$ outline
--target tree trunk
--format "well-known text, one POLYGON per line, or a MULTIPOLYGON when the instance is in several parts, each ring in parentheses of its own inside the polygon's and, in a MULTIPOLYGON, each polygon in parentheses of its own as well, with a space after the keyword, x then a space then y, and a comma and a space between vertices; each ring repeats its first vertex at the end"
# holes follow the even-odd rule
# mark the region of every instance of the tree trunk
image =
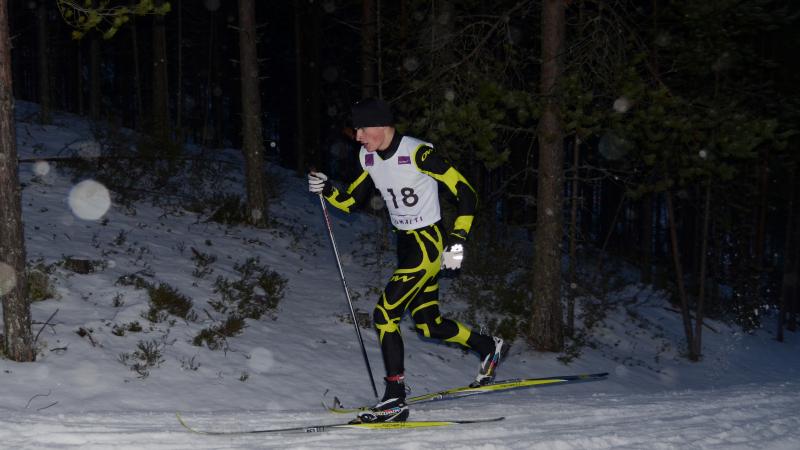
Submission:
POLYGON ((261 109, 255 16, 255 5, 254 0, 239 0, 239 36, 241 84, 243 149, 245 157, 245 175, 246 181, 248 216, 251 224, 260 227, 265 226, 267 217, 266 200, 264 186, 264 166, 261 115, 261 109))
POLYGON ((690 361, 698 361, 700 355, 694 354, 692 324, 689 309, 688 298, 684 284, 683 277, 683 269, 680 258, 679 244, 677 234, 677 227, 675 219, 675 213, 671 193, 667 190, 666 195, 667 211, 672 252, 676 282, 678 287, 683 323, 689 356, 690 361))
POLYGON ((49 60, 47 24, 48 15, 47 4, 44 0, 40 0, 37 9, 37 30, 38 52, 38 85, 40 108, 40 124, 51 124, 51 96, 49 78, 49 60))
MULTIPOLYGON (((796 260, 793 275, 794 279, 793 284, 793 291, 791 297, 787 298, 788 303, 786 310, 786 321, 785 325, 787 330, 792 332, 796 332, 798 328, 798 321, 800 313, 800 290, 798 290, 798 284, 797 280, 800 279, 800 265, 796 260)), ((796 228, 795 233, 800 233, 796 228)), ((800 239, 799 235, 794 239, 800 239)))
POLYGON ((206 94, 210 108, 206 108, 206 119, 204 123, 203 142, 215 148, 223 148, 225 144, 225 131, 224 127, 225 117, 225 101, 222 62, 224 57, 221 50, 221 43, 225 40, 219 27, 227 25, 221 23, 222 15, 212 10, 210 18, 211 24, 208 45, 209 51, 208 82, 206 94))
POLYGON ((786 307, 786 329, 792 332, 796 332, 798 328, 798 309, 800 309, 800 287, 798 287, 798 280, 800 280, 800 208, 797 208, 796 202, 800 196, 800 179, 797 174, 797 168, 795 168, 794 178, 793 213, 793 244, 794 248, 793 253, 793 266, 789 283, 791 287, 791 292, 784 301, 789 304, 786 307))
POLYGON ((411 9, 408 4, 410 0, 399 0, 399 9, 400 13, 398 18, 399 24, 399 47, 401 50, 401 54, 405 55, 406 51, 408 50, 409 38, 409 10, 411 9))
POLYGON ((177 20, 177 50, 176 65, 177 65, 175 105, 175 109, 176 117, 175 122, 176 138, 177 142, 182 143, 185 141, 182 122, 183 104, 183 93, 182 89, 183 85, 183 59, 182 61, 183 35, 182 4, 181 0, 177 0, 177 6, 176 10, 177 20))
POLYGON ((599 198, 600 209, 598 217, 599 224, 599 228, 598 238, 602 236, 604 240, 602 244, 604 248, 614 249, 614 254, 619 254, 618 247, 618 236, 617 229, 623 209, 626 198, 622 189, 617 183, 611 180, 601 180, 600 185, 602 189, 599 198))
POLYGON ((692 344, 693 349, 691 353, 695 355, 699 358, 702 354, 702 331, 704 308, 706 293, 707 263, 707 258, 709 234, 709 228, 711 209, 711 184, 709 180, 706 185, 705 194, 705 201, 701 234, 701 248, 699 266, 699 290, 696 309, 695 320, 695 326, 692 344))
POLYGON ((77 108, 77 113, 79 116, 83 116, 85 112, 85 100, 83 76, 83 70, 84 62, 82 41, 78 41, 75 46, 76 50, 76 66, 75 70, 76 82, 77 108))
POLYGON ((98 37, 93 34, 90 44, 90 97, 90 103, 89 107, 90 111, 90 116, 92 120, 99 120, 101 112, 101 103, 102 81, 100 73, 100 42, 98 37))
POLYGON ((546 351, 560 351, 563 347, 563 323, 561 303, 561 244, 563 229, 562 206, 563 172, 563 127, 560 115, 560 104, 557 94, 557 88, 562 72, 562 54, 565 36, 565 6, 562 0, 544 0, 542 8, 542 50, 541 93, 544 99, 544 110, 539 124, 538 137, 540 150, 537 207, 537 226, 536 230, 533 287, 538 297, 534 300, 530 332, 531 343, 536 349, 546 351))
MULTIPOLYGON (((152 116, 153 123, 152 130, 153 137, 160 143, 165 143, 169 141, 169 119, 168 76, 166 30, 164 17, 156 14, 153 18, 152 49, 153 67, 152 116)), ((163 3, 163 0, 156 0, 155 5, 160 7, 163 3)))
POLYGON ((295 142, 296 146, 295 159, 295 167, 298 174, 304 174, 310 166, 320 167, 323 159, 320 149, 321 138, 320 134, 321 124, 321 90, 319 65, 320 57, 320 8, 318 4, 297 0, 295 6, 295 17, 296 97, 297 101, 295 142))
POLYGON ((641 237, 641 258, 640 262, 642 275, 642 282, 649 284, 653 282, 653 225, 653 194, 647 193, 641 198, 641 220, 640 225, 641 229, 640 233, 641 237))
POLYGON ((594 239, 593 236, 594 232, 593 228, 594 216, 595 218, 594 209, 595 200, 594 191, 595 191, 594 187, 595 181, 588 180, 580 182, 581 186, 582 207, 580 217, 580 227, 581 233, 585 241, 590 241, 594 239))
MULTIPOLYGON (((609 253, 608 248, 622 212, 626 204, 627 197, 623 195, 619 199, 619 203, 614 209, 615 213, 612 216, 605 213, 610 218, 606 227, 607 231, 604 239, 600 248, 599 259, 596 271, 596 279, 608 278, 603 276, 606 272, 603 271, 603 267, 605 262, 605 256, 609 253)), ((610 211, 611 209, 610 204, 602 206, 604 211, 610 211)), ((606 189, 605 192, 614 192, 614 189, 606 189)), ((600 198, 603 194, 597 194, 600 198)), ((618 199, 615 195, 613 199, 618 199)))
POLYGON ((213 89, 214 59, 216 44, 215 46, 216 26, 216 10, 210 11, 208 39, 207 50, 208 48, 207 74, 204 94, 199 97, 203 99, 203 115, 200 139, 201 146, 205 147, 210 144, 211 140, 209 139, 211 131, 212 117, 213 108, 215 104, 212 99, 215 98, 212 94, 213 89))
POLYGON ((304 174, 308 168, 307 165, 307 146, 306 142, 307 122, 307 106, 305 101, 307 88, 305 81, 305 67, 306 63, 305 56, 304 22, 305 0, 295 0, 294 28, 295 48, 296 109, 295 150, 295 167, 298 174, 304 174))
POLYGON ((569 235, 569 287, 567 292, 568 304, 567 302, 566 334, 573 337, 575 326, 575 299, 577 279, 577 226, 579 203, 580 199, 579 197, 580 175, 579 171, 580 161, 580 139, 576 134, 574 138, 573 153, 573 176, 571 192, 572 196, 570 203, 571 210, 570 214, 569 235))
POLYGON ((2 302, 4 329, 4 348, 5 356, 14 361, 33 361, 35 357, 31 328, 30 306, 26 294, 25 266, 26 262, 23 231, 20 184, 18 178, 18 170, 14 114, 14 102, 12 82, 10 38, 8 24, 8 9, 6 0, 0 0, 0 200, 0 279, 0 295, 2 302))
POLYGON ((131 31, 131 51, 133 56, 132 60, 133 66, 134 100, 135 114, 134 113, 135 123, 134 129, 142 131, 143 113, 144 115, 143 102, 141 73, 139 57, 139 49, 137 29, 137 24, 135 20, 130 23, 129 27, 131 31))
POLYGON ((798 300, 798 270, 800 266, 800 223, 800 215, 797 211, 796 203, 800 189, 800 183, 797 176, 797 168, 791 171, 789 187, 790 185, 789 199, 787 203, 786 226, 786 233, 784 247, 784 258, 777 332, 776 339, 780 342, 784 342, 784 330, 787 326, 789 311, 792 309, 790 305, 798 300))
MULTIPOLYGON (((653 260, 659 261, 669 257, 669 251, 667 245, 667 227, 661 225, 665 223, 666 217, 663 216, 666 212, 665 201, 661 195, 653 194, 653 233, 655 236, 653 250, 653 260)), ((668 266, 661 267, 657 263, 653 268, 653 285, 658 289, 664 289, 667 285, 667 280, 668 266)))
POLYGON ((361 92, 362 98, 377 97, 376 60, 376 27, 377 21, 375 4, 375 0, 363 0, 362 5, 362 25, 361 36, 362 40, 361 57, 361 92))
POLYGON ((431 61, 431 72, 435 73, 438 68, 452 64, 456 62, 457 56, 454 50, 455 46, 450 43, 454 41, 456 20, 456 8, 453 0, 438 0, 435 4, 431 22, 431 32, 430 53, 435 56, 431 61))
POLYGON ((322 154, 321 143, 321 89, 320 56, 321 11, 319 2, 313 2, 308 5, 309 9, 307 12, 308 22, 305 27, 306 41, 306 92, 306 139, 307 151, 311 163, 320 168, 325 155, 322 154))
MULTIPOLYGON (((766 237, 767 219, 769 180, 769 163, 770 153, 767 147, 762 152, 759 159, 761 163, 758 167, 758 203, 756 207, 756 212, 753 242, 754 247, 752 252, 754 259, 756 273, 760 277, 763 271, 766 237)), ((760 293, 762 281, 761 280, 759 280, 758 287, 760 293)))

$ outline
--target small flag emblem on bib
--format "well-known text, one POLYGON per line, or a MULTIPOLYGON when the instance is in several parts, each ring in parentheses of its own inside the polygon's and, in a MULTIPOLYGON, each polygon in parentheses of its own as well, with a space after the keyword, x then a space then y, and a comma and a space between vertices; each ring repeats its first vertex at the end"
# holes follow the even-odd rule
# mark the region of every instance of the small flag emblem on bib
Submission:
POLYGON ((374 154, 369 153, 371 154, 365 154, 365 165, 368 166, 373 166, 374 164, 374 154))
POLYGON ((411 164, 410 156, 399 156, 398 159, 398 164, 411 164))

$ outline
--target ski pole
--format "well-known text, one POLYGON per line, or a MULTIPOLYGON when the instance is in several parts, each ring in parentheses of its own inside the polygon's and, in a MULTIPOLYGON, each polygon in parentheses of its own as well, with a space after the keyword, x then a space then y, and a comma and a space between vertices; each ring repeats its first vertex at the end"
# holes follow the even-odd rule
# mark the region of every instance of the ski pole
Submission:
POLYGON ((379 397, 373 376, 364 344, 353 307, 339 255, 334 237, 332 225, 328 212, 325 200, 320 192, 319 198, 332 247, 339 271, 342 283, 347 300, 357 336, 360 346, 373 391, 376 398, 379 397))

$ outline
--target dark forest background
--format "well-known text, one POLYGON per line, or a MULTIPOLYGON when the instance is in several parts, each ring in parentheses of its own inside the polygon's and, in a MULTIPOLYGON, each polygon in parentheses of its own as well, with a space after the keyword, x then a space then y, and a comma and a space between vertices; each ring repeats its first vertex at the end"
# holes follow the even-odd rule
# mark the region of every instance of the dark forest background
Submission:
MULTIPOLYGON (((672 293, 672 306, 684 316, 690 359, 699 359, 703 316, 735 321, 747 330, 776 325, 778 339, 797 328, 800 245, 798 153, 798 3, 787 0, 657 0, 487 1, 467 0, 288 0, 254 2, 261 151, 265 158, 301 174, 315 166, 342 182, 357 174, 356 144, 348 127, 349 106, 363 97, 380 97, 393 104, 401 131, 433 142, 462 171, 479 192, 481 209, 466 265, 456 284, 477 312, 489 310, 497 316, 493 328, 509 337, 526 336, 535 347, 563 349, 563 336, 577 340, 602 311, 602 304, 575 304, 588 296, 602 299, 624 272, 672 293), (535 335, 537 293, 534 237, 553 208, 542 209, 541 117, 555 104, 558 122, 559 222, 556 237, 564 265, 557 275, 560 300, 554 313, 562 325, 547 331, 560 335, 546 343, 535 335), (549 7, 558 9, 563 21, 554 88, 543 90, 549 7), (488 297, 474 293, 482 286, 495 286, 488 297), (508 238, 521 230, 517 245, 508 238)), ((187 145, 204 149, 205 156, 224 148, 247 148, 245 127, 242 90, 241 3, 233 0, 172 1, 164 14, 109 13, 74 39, 81 26, 64 15, 65 8, 101 8, 100 2, 15 0, 8 2, 14 97, 41 104, 40 122, 48 124, 55 109, 91 118, 99 129, 130 128, 141 134, 138 158, 170 159, 170 171, 185 163, 187 145)), ((131 3, 163 9, 164 1, 131 3)))

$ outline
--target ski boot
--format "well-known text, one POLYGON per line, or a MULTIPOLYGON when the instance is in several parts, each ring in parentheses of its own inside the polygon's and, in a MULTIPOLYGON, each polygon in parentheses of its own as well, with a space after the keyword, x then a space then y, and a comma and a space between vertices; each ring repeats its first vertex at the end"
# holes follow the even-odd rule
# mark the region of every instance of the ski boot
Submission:
POLYGON ((401 422, 406 421, 409 415, 409 410, 408 406, 405 402, 406 393, 403 374, 394 376, 386 377, 386 389, 382 400, 373 407, 366 411, 360 412, 357 416, 351 423, 401 422))
POLYGON ((494 344, 494 351, 486 355, 483 359, 478 374, 475 379, 469 386, 475 388, 491 383, 494 379, 496 374, 496 370, 500 362, 504 357, 510 347, 504 343, 503 339, 496 337, 492 337, 494 344))

